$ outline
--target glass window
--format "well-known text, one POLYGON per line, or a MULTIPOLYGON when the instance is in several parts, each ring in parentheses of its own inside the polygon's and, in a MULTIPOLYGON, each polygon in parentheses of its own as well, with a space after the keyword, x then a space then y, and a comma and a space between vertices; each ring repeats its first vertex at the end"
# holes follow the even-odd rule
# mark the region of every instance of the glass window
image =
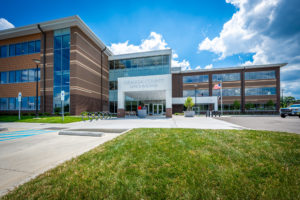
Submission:
POLYGON ((62 41, 60 40, 62 40, 61 36, 57 36, 55 37, 54 38, 54 49, 61 49, 62 45, 62 41))
POLYGON ((5 84, 8 83, 8 72, 1 72, 1 84, 5 84))
POLYGON ((5 44, 4 46, 0 46, 0 57, 5 58, 3 57, 7 57, 7 47, 5 44))
POLYGON ((114 61, 109 61, 110 66, 110 70, 113 70, 114 68, 114 61))
POLYGON ((22 82, 22 70, 18 70, 17 72, 16 70, 16 78, 15 82, 18 83, 22 82))
POLYGON ((8 102, 7 98, 0 98, 0 110, 7 110, 8 108, 8 102))
POLYGON ((10 71, 9 74, 9 83, 15 83, 16 81, 16 71, 10 71))
MULTIPOLYGON (((240 88, 223 88, 222 91, 222 96, 240 96, 240 88)), ((213 90, 213 96, 221 96, 221 92, 219 88, 218 90, 213 90)))
POLYGON ((9 56, 15 56, 15 44, 10 44, 9 47, 9 56))
POLYGON ((118 81, 110 81, 109 84, 109 90, 117 90, 117 85, 118 87, 117 82, 118 81))
POLYGON ((66 35, 62 36, 62 48, 69 48, 70 46, 70 35, 66 35))
POLYGON ((208 75, 196 75, 192 76, 184 76, 183 79, 183 83, 197 83, 204 82, 208 82, 208 75))
POLYGON ((274 79, 276 78, 275 71, 273 70, 269 71, 265 71, 253 72, 246 72, 245 75, 245 80, 252 80, 267 79, 274 79))
POLYGON ((28 70, 22 70, 22 77, 21 78, 22 82, 28 82, 28 70))
POLYGON ((240 73, 227 73, 225 74, 213 74, 212 76, 213 82, 224 81, 222 82, 231 81, 240 81, 240 73))
POLYGON ((183 90, 183 97, 189 97, 187 96, 194 97, 195 97, 196 94, 197 97, 208 96, 209 96, 209 90, 207 89, 197 89, 196 91, 194 90, 183 90))
POLYGON ((70 50, 68 49, 62 49, 62 70, 69 70, 70 62, 69 64, 70 60, 70 50))
POLYGON ((28 42, 23 42, 21 45, 21 54, 23 55, 24 54, 28 54, 28 42))
POLYGON ((34 69, 29 69, 28 72, 28 81, 30 82, 34 82, 35 81, 36 73, 35 74, 36 70, 34 69))
POLYGON ((15 55, 17 56, 22 54, 22 52, 21 43, 19 43, 15 45, 15 55))
POLYGON ((276 87, 264 87, 260 88, 245 88, 245 95, 248 96, 252 96, 267 95, 276 95, 276 87))
POLYGON ((21 108, 23 110, 27 110, 28 108, 28 97, 22 97, 21 108))
POLYGON ((10 99, 9 97, 8 108, 10 110, 15 110, 16 108, 16 98, 12 97, 10 99))
POLYGON ((31 41, 29 42, 28 43, 28 53, 31 54, 31 53, 35 53, 35 41, 31 41))
POLYGON ((164 55, 163 58, 163 65, 169 65, 169 56, 168 55, 164 55))
POLYGON ((40 40, 36 40, 35 43, 35 52, 38 53, 40 52, 40 40))
POLYGON ((70 71, 66 70, 64 72, 63 70, 62 79, 62 85, 64 85, 68 86, 70 83, 70 71))
POLYGON ((33 96, 29 97, 28 98, 28 109, 31 110, 35 110, 35 97, 31 97, 33 96))

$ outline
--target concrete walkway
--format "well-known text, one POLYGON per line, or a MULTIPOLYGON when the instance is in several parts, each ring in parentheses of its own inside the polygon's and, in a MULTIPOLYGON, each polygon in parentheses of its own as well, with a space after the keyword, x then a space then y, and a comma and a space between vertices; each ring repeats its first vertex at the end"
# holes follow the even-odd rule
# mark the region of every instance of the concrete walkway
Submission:
POLYGON ((118 136, 120 134, 106 134, 102 137, 72 136, 62 135, 58 135, 59 129, 64 128, 80 129, 81 128, 109 128, 120 129, 143 128, 187 128, 210 129, 242 129, 243 127, 219 120, 211 118, 200 117, 188 118, 181 116, 175 116, 171 118, 154 117, 143 119, 120 119, 114 118, 110 120, 86 121, 67 124, 11 123, 0 123, 0 128, 8 128, 8 131, 0 131, 0 196, 17 186, 54 167, 63 162, 79 155, 97 146, 118 136))

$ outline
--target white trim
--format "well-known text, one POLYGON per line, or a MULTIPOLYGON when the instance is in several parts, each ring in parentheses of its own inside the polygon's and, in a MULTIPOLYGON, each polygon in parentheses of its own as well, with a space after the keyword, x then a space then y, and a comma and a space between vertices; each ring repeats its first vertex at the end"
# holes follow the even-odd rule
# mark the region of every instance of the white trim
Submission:
MULTIPOLYGON (((250 69, 267 68, 278 67, 282 67, 288 64, 289 63, 280 63, 276 64, 272 64, 256 65, 241 66, 231 67, 220 68, 204 69, 194 70, 176 71, 172 71, 172 73, 176 74, 177 73, 186 73, 203 72, 207 72, 224 71, 233 70, 250 69)), ((177 68, 175 69, 177 70, 177 68)))

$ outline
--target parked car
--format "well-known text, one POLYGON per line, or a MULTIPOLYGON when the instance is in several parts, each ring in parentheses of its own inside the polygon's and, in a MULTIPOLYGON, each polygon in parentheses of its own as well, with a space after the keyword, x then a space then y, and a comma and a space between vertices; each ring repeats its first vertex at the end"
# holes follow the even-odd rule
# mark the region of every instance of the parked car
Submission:
POLYGON ((280 115, 283 119, 284 118, 287 116, 299 116, 300 119, 300 104, 295 104, 293 105, 292 105, 286 108, 281 108, 280 111, 280 115))

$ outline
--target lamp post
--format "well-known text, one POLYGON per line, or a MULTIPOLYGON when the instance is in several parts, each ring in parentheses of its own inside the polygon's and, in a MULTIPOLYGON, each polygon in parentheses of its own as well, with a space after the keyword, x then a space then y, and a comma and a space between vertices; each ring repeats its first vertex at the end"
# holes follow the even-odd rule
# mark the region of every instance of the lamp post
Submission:
POLYGON ((35 101, 36 99, 35 108, 35 115, 37 119, 38 115, 38 66, 41 62, 41 61, 37 59, 33 59, 33 63, 34 61, 36 65, 36 78, 35 76, 36 80, 36 97, 35 101))
POLYGON ((197 98, 196 94, 196 90, 197 86, 195 83, 194 87, 195 101, 195 114, 197 114, 197 104, 196 106, 197 103, 196 96, 197 98))

